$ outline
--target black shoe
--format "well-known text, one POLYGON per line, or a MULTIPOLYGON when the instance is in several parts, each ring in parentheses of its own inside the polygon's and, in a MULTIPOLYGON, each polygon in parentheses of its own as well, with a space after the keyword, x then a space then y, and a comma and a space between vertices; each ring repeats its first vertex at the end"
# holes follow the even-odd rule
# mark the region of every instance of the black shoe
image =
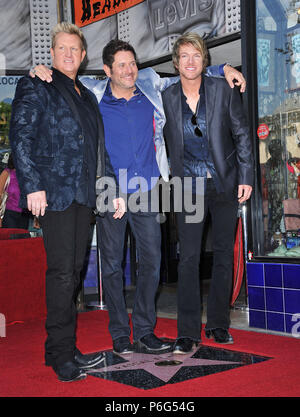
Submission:
POLYGON ((120 337, 114 340, 113 343, 113 352, 119 354, 130 354, 134 352, 134 350, 129 338, 130 337, 125 336, 124 337, 120 337))
POLYGON ((198 346, 198 342, 195 341, 187 337, 181 337, 183 338, 178 338, 174 344, 173 349, 173 353, 178 354, 184 354, 192 352, 193 346, 198 346))
POLYGON ((228 330, 220 328, 214 328, 216 329, 211 329, 205 330, 206 337, 209 338, 214 338, 214 339, 216 343, 225 344, 231 344, 234 342, 232 337, 228 331, 228 330))
POLYGON ((172 346, 170 343, 164 342, 153 334, 152 333, 143 337, 134 343, 134 346, 135 352, 142 353, 155 353, 167 351, 169 348, 170 350, 172 346))
POLYGON ((75 349, 74 358, 74 362, 78 367, 80 369, 88 369, 96 366, 102 362, 103 360, 104 362, 105 357, 104 353, 100 352, 93 353, 89 354, 83 354, 77 349, 75 349))
POLYGON ((57 375, 59 380, 63 382, 70 382, 84 379, 87 376, 85 372, 81 369, 79 369, 77 365, 72 361, 68 361, 60 365, 55 365, 54 364, 53 369, 57 375))

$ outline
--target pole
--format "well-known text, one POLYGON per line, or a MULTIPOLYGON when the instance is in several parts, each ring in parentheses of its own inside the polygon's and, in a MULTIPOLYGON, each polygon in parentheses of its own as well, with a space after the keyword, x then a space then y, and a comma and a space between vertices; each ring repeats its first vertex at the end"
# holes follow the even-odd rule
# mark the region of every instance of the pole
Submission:
POLYGON ((104 295, 102 278, 101 259, 99 232, 98 222, 96 220, 96 226, 95 224, 96 230, 97 250, 97 263, 98 283, 98 301, 89 303, 88 306, 93 308, 94 309, 105 310, 106 306, 104 300, 104 295))
POLYGON ((248 244, 247 246, 248 241, 247 220, 247 202, 243 202, 241 206, 241 213, 243 226, 244 248, 244 261, 245 265, 244 272, 244 276, 245 296, 245 303, 246 309, 248 305, 247 292, 247 269, 248 249, 248 244))

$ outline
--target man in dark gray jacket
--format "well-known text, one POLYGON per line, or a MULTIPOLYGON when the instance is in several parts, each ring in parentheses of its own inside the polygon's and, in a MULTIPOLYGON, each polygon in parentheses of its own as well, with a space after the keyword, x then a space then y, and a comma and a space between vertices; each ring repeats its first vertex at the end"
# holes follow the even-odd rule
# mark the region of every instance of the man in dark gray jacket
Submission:
MULTIPOLYGON (((214 261, 207 311, 206 336, 214 338, 217 343, 232 343, 233 339, 229 333, 229 313, 232 277, 233 247, 238 205, 246 200, 251 196, 253 177, 253 166, 251 145, 247 123, 243 113, 240 94, 237 88, 230 88, 224 79, 205 76, 204 72, 207 64, 207 52, 205 44, 197 34, 188 33, 181 36, 174 44, 173 61, 180 74, 180 82, 171 86, 162 94, 166 117, 165 136, 170 159, 171 176, 182 179, 191 178, 191 198, 203 207, 195 207, 199 211, 203 210, 204 216, 195 224, 185 206, 177 215, 180 250, 180 259, 178 273, 178 338, 174 347, 174 353, 186 353, 192 350, 193 345, 201 340, 201 316, 199 268, 203 227, 207 213, 211 212, 214 261), (197 190, 200 180, 205 191, 197 190), (202 199, 198 198, 202 192, 202 199)), ((183 195, 190 191, 183 186, 183 195)))

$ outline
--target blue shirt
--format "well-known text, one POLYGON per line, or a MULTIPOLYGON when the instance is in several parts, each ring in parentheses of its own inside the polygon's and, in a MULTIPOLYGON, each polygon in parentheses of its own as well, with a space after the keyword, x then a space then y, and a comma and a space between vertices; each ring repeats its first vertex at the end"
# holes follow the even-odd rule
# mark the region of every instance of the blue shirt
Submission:
POLYGON ((110 162, 107 166, 106 175, 110 176, 110 167, 112 167, 114 174, 123 193, 131 193, 136 191, 140 188, 143 192, 152 189, 156 182, 160 174, 156 160, 154 140, 153 117, 154 107, 145 95, 137 88, 133 97, 128 102, 125 98, 118 99, 113 96, 110 87, 110 83, 108 83, 105 93, 99 104, 99 108, 103 118, 105 137, 105 143, 110 162))

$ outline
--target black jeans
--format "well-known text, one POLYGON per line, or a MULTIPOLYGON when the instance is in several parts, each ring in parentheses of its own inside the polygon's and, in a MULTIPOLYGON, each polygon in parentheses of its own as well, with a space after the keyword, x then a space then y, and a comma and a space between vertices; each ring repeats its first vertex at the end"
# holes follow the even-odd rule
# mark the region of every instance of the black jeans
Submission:
POLYGON ((230 299, 232 287, 232 273, 234 238, 237 219, 238 202, 229 200, 224 193, 217 194, 212 179, 208 179, 204 199, 204 220, 198 223, 187 223, 185 211, 177 213, 177 219, 180 250, 180 257, 178 269, 178 337, 188 337, 196 341, 200 340, 202 322, 201 317, 202 312, 201 305, 200 290, 199 267, 204 222, 208 212, 211 214, 212 224, 213 266, 207 305, 207 329, 220 328, 228 329, 230 322, 230 299))
POLYGON ((153 332, 156 322, 155 297, 159 282, 160 276, 161 250, 161 235, 160 224, 157 222, 156 213, 147 212, 147 213, 140 212, 134 213, 127 211, 121 219, 113 219, 113 213, 107 212, 104 216, 97 219, 99 229, 101 260, 101 266, 105 299, 108 308, 109 316, 109 330, 113 340, 123 336, 130 336, 130 326, 124 298, 124 288, 122 264, 124 251, 124 242, 127 223, 128 221, 136 241, 137 254, 138 260, 138 272, 133 310, 132 315, 133 339, 137 340, 145 335, 153 332))
POLYGON ((73 202, 70 207, 63 211, 46 211, 45 215, 39 218, 43 233, 44 242, 47 258, 46 287, 46 294, 47 314, 46 325, 47 337, 45 345, 45 356, 46 364, 50 365, 62 363, 72 359, 74 354, 76 339, 76 320, 77 316, 76 303, 76 296, 80 281, 80 273, 82 269, 87 249, 87 245, 90 233, 91 213, 91 209, 73 202))

